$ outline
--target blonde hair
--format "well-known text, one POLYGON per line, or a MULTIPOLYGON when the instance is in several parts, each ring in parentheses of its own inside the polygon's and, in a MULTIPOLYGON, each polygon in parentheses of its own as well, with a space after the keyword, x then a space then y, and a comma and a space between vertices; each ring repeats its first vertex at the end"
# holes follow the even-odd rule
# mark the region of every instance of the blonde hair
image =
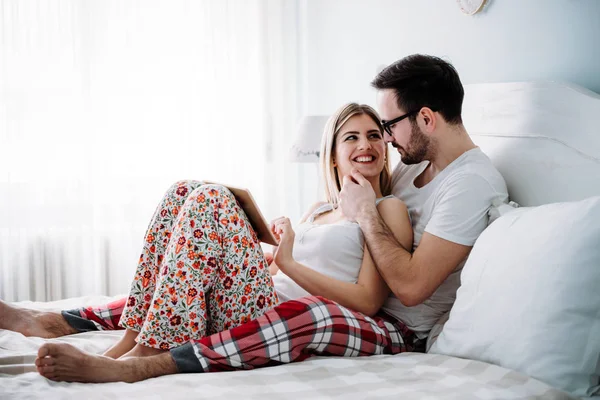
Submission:
MULTIPOLYGON (((320 159, 319 161, 326 199, 332 206, 337 207, 339 203, 339 194, 341 190, 341 180, 343 178, 338 175, 338 171, 334 164, 335 145, 337 136, 342 126, 351 118, 357 115, 366 114, 375 122, 382 135, 384 134, 379 116, 373 108, 365 104, 349 103, 339 108, 336 113, 329 118, 324 130, 321 142, 320 159)), ((388 196, 391 192, 391 171, 387 144, 385 150, 385 160, 384 167, 380 175, 380 188, 383 196, 388 196)))

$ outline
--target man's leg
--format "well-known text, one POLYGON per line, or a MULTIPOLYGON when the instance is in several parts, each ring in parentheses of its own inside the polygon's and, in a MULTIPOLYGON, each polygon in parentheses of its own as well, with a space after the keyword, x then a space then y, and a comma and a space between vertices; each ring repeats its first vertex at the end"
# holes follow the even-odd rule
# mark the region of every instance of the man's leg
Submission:
POLYGON ((424 343, 416 338, 415 334, 402 323, 380 316, 372 318, 346 308, 330 300, 317 296, 311 296, 283 303, 254 320, 235 328, 212 335, 171 350, 171 354, 180 372, 209 372, 248 369, 301 361, 314 355, 354 357, 384 354, 394 354, 409 351, 424 351, 424 343))
POLYGON ((383 317, 370 318, 345 308, 331 301, 318 297, 308 297, 283 303, 256 319, 232 329, 203 338, 155 356, 114 360, 84 353, 66 344, 47 343, 41 347, 36 362, 40 373, 50 379, 72 381, 97 382, 125 381, 130 382, 178 372, 211 372, 255 368, 301 361, 313 355, 328 355, 352 357, 382 354, 394 354, 407 351, 424 351, 424 342, 417 339, 413 332, 399 322, 392 322, 383 317))
POLYGON ((54 338, 66 335, 77 333, 78 331, 70 325, 60 313, 44 311, 39 311, 10 305, 6 302, 0 301, 0 329, 5 329, 15 331, 27 336, 35 336, 45 338, 54 338))

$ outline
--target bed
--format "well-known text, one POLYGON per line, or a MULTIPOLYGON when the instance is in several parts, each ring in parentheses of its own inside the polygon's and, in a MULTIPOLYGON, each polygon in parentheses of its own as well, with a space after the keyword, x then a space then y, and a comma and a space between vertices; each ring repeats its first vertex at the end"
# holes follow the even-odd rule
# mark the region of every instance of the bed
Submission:
MULTIPOLYGON (((250 398, 356 398, 465 399, 562 399, 575 398, 573 389, 569 393, 549 380, 534 378, 522 367, 509 368, 502 360, 489 362, 482 357, 459 357, 440 351, 450 340, 451 330, 440 321, 432 332, 428 349, 439 335, 441 344, 436 353, 420 354, 416 353, 358 358, 314 358, 301 363, 248 371, 207 374, 184 374, 162 377, 132 384, 119 383, 101 384, 73 384, 50 382, 36 373, 33 363, 37 349, 44 339, 24 337, 14 332, 0 331, 0 399, 17 398, 164 398, 168 397, 219 398, 245 397, 250 398)), ((534 207, 556 202, 572 202, 600 195, 600 96, 577 86, 559 83, 503 83, 466 85, 463 113, 465 126, 475 141, 490 157, 506 179, 511 199, 522 206, 534 207)), ((87 332, 55 340, 65 341, 89 352, 102 352, 120 337, 121 332, 87 332)), ((62 309, 85 304, 99 304, 111 298, 95 296, 44 303, 21 302, 23 306, 41 309, 62 309)), ((592 396, 596 391, 600 356, 598 339, 591 336, 585 351, 592 351, 591 362, 598 362, 590 377, 590 387, 582 393, 592 396)), ((448 324, 455 328, 460 320, 459 312, 453 309, 448 324)), ((589 321, 593 329, 600 329, 600 315, 594 315, 589 321)), ((459 291, 457 303, 469 293, 459 291)), ((586 280, 598 281, 598 271, 586 280)), ((497 216, 501 214, 502 205, 498 205, 497 216)), ((600 309, 600 304, 593 304, 596 310, 600 309)), ((471 333, 478 327, 468 327, 471 333)))

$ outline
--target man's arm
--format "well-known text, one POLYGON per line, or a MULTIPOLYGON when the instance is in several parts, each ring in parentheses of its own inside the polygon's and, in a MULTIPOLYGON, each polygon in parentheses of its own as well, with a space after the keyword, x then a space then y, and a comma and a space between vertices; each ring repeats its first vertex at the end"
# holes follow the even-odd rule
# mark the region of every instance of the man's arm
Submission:
POLYGON ((366 243, 380 273, 396 297, 406 306, 416 306, 429 298, 448 276, 468 255, 472 247, 443 239, 428 232, 424 232, 418 247, 413 254, 396 240, 388 227, 383 221, 374 205, 375 194, 369 182, 357 171, 353 171, 352 178, 346 175, 343 179, 343 188, 340 194, 342 210, 347 217, 358 222, 364 234, 366 243))
POLYGON ((380 273, 396 297, 406 306, 416 306, 429 298, 448 276, 468 255, 472 247, 462 245, 442 239, 426 232, 422 236, 419 245, 413 254, 400 245, 375 208, 367 208, 357 215, 356 219, 362 230, 368 247, 380 273))

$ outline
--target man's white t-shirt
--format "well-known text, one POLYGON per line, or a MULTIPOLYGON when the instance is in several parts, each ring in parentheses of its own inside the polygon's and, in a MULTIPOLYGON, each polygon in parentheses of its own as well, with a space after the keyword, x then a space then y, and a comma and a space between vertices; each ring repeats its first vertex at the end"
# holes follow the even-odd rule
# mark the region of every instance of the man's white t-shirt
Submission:
MULTIPOLYGON (((414 232, 413 251, 417 248, 424 232, 461 245, 472 246, 478 237, 488 224, 488 211, 495 201, 507 202, 508 196, 505 181, 486 155, 478 147, 464 153, 445 168, 431 182, 420 188, 415 187, 414 181, 425 169, 430 162, 426 161, 415 165, 405 165, 400 162, 392 174, 392 191, 394 195, 404 201, 408 209, 414 232)), ((460 275, 464 262, 462 262, 448 277, 429 299, 414 307, 405 307, 395 296, 390 296, 382 309, 402 321, 421 338, 425 337, 439 318, 450 309, 455 299, 457 290, 460 285, 460 275)))

